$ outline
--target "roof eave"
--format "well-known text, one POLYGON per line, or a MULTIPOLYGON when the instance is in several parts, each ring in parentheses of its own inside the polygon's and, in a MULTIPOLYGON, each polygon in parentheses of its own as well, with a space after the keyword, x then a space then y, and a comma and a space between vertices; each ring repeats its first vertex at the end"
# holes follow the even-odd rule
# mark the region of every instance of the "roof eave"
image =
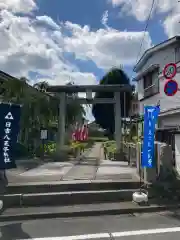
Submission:
POLYGON ((136 72, 140 69, 146 59, 156 52, 163 49, 164 48, 165 48, 170 45, 176 43, 178 41, 180 41, 180 36, 176 36, 159 44, 151 48, 146 50, 136 65, 134 66, 133 71, 136 72))
POLYGON ((144 76, 148 73, 153 71, 159 68, 159 64, 154 64, 152 65, 147 69, 145 71, 141 72, 142 73, 136 76, 136 77, 132 79, 132 82, 137 82, 138 81, 144 76))

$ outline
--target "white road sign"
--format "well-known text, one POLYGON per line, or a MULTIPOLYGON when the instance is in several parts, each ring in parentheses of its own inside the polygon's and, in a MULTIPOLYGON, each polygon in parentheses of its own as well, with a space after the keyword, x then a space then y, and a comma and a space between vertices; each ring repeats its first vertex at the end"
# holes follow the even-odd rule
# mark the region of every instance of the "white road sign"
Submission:
POLYGON ((47 132, 48 134, 47 130, 41 130, 41 138, 42 140, 47 139, 47 132))

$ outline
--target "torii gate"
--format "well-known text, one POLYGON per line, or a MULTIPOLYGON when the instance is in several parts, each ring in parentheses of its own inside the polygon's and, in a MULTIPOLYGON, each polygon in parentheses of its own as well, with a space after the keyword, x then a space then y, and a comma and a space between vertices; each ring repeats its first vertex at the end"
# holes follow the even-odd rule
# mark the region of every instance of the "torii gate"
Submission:
POLYGON ((121 111, 120 96, 122 92, 132 92, 132 87, 133 86, 125 84, 127 85, 69 85, 49 86, 46 90, 47 92, 52 93, 59 93, 60 98, 59 111, 59 141, 58 143, 60 148, 63 148, 65 141, 65 113, 66 115, 65 109, 66 103, 75 99, 66 95, 69 93, 77 93, 82 92, 86 93, 86 98, 77 98, 76 101, 77 101, 81 104, 114 104, 115 118, 115 137, 117 149, 121 149, 122 130, 121 121, 121 111), (99 98, 97 99, 93 98, 92 93, 94 92, 113 92, 114 94, 114 98, 99 98))

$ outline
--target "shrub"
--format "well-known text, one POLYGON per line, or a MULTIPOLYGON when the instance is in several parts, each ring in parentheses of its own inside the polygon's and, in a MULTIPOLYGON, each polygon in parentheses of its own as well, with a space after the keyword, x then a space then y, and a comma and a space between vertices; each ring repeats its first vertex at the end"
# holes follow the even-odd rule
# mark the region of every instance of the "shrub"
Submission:
MULTIPOLYGON (((48 142, 44 144, 44 154, 48 156, 55 152, 56 150, 56 143, 54 142, 48 142)), ((35 154, 37 157, 41 157, 43 154, 43 145, 41 144, 36 148, 35 153, 35 154)))
POLYGON ((30 157, 32 156, 32 152, 29 151, 28 147, 24 145, 21 143, 16 143, 13 150, 13 154, 16 160, 17 159, 24 158, 24 157, 28 158, 26 157, 30 157))

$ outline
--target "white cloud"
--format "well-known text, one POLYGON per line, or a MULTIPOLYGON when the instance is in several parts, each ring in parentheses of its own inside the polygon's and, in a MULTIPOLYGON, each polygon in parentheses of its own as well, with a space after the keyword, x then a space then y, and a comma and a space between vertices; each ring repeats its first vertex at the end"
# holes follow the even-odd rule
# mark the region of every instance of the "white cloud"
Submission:
POLYGON ((170 15, 166 18, 163 24, 165 30, 165 34, 166 33, 168 37, 172 37, 176 35, 180 35, 180 13, 175 13, 177 14, 170 15))
MULTIPOLYGON (((1 69, 14 75, 18 76, 22 75, 27 76, 29 71, 33 71, 38 72, 44 75, 48 75, 54 79, 61 79, 62 82, 67 82, 67 79, 73 77, 78 83, 94 81, 95 77, 92 73, 80 73, 77 67, 73 64, 67 61, 64 55, 65 52, 73 53, 76 58, 84 60, 91 60, 95 62, 97 66, 105 69, 109 69, 113 66, 120 66, 120 64, 125 64, 129 65, 133 64, 137 56, 137 50, 139 47, 139 43, 143 36, 143 32, 121 32, 114 29, 100 29, 92 32, 88 26, 82 26, 68 22, 63 23, 59 27, 50 17, 44 16, 40 16, 35 19, 27 17, 18 17, 6 10, 0 11, 0 16, 2 20, 0 24, 0 36, 1 40, 0 51, 0 59, 1 69), (64 29, 65 30, 70 32, 70 37, 63 34, 64 29), (43 26, 37 24, 37 21, 43 22, 43 26), (53 27, 50 30, 49 26, 53 27)), ((144 44, 144 49, 150 47, 151 41, 149 34, 146 32, 144 44)))
POLYGON ((86 112, 86 119, 87 119, 91 122, 93 122, 95 120, 92 114, 92 107, 90 106, 85 105, 84 107, 86 112))
MULTIPOLYGON (((92 85, 97 84, 96 78, 94 74, 92 73, 84 73, 77 71, 76 72, 72 71, 68 70, 70 71, 65 71, 60 73, 60 74, 48 79, 46 79, 49 83, 50 84, 54 85, 61 84, 65 84, 69 82, 73 82, 78 85, 92 85)), ((45 79, 38 79, 41 81, 45 81, 45 79)))
MULTIPOLYGON (((162 13, 166 13, 166 17, 162 19, 162 25, 166 34, 168 37, 172 37, 180 34, 180 22, 180 2, 178 2, 178 0, 171 1, 173 0, 155 0, 151 18, 155 16, 153 15, 157 15, 162 13)), ((119 6, 120 10, 120 14, 123 16, 126 15, 133 16, 139 21, 145 21, 147 18, 149 14, 153 0, 109 0, 112 4, 115 7, 119 6)))
POLYGON ((0 0, 0 8, 1 10, 6 9, 4 10, 9 10, 15 13, 28 13, 37 8, 36 4, 34 0, 0 0))
MULTIPOLYGON (((137 20, 141 21, 145 21, 148 17, 152 4, 153 0, 110 0, 113 6, 116 7, 120 7, 120 11, 122 15, 123 14, 134 16, 137 20)), ((155 0, 154 6, 153 8, 152 15, 155 13, 164 13, 172 11, 177 11, 177 6, 179 10, 180 9, 177 0, 171 1, 173 0, 155 0)))
POLYGON ((109 27, 107 25, 108 19, 109 13, 108 15, 108 10, 104 12, 102 17, 101 22, 105 27, 109 27))
MULTIPOLYGON (((67 63, 64 58, 62 49, 63 45, 63 37, 60 32, 54 31, 53 33, 46 30, 47 29, 36 26, 36 22, 27 17, 18 17, 7 11, 5 10, 0 12, 0 16, 2 20, 0 24, 0 32, 1 42, 0 51, 1 55, 0 58, 1 70, 2 70, 16 76, 28 76, 29 71, 39 72, 41 74, 47 75, 55 81, 55 78, 60 85, 69 81, 71 73, 75 79, 78 72, 77 67, 72 64, 67 63), (58 44, 55 42, 58 41, 58 44)), ((89 80, 90 78, 88 74, 84 74, 84 79, 89 80)), ((80 79, 78 74, 77 79, 78 83, 82 77, 80 79)))
POLYGON ((47 16, 37 16, 36 19, 37 19, 36 23, 39 24, 45 25, 47 28, 48 26, 55 30, 59 30, 60 28, 60 26, 59 26, 52 20, 53 19, 47 16))
MULTIPOLYGON (((100 29, 96 31, 91 31, 88 26, 80 27, 79 25, 70 23, 71 22, 66 22, 65 26, 72 31, 72 36, 64 38, 65 44, 65 50, 69 52, 73 52, 77 59, 86 60, 91 60, 96 63, 97 66, 101 68, 108 69, 114 66, 127 65, 132 65, 136 60, 137 56, 141 41, 144 36, 144 32, 126 32, 128 31, 121 32, 115 29, 110 28, 106 29, 100 29)), ((148 31, 145 35, 143 49, 142 47, 142 52, 151 46, 152 43, 148 31)))
MULTIPOLYGON (((35 17, 27 15, 23 16, 18 16, 14 13, 29 13, 37 7, 33 0, 17 0, 5 1, 0 0, 0 6, 2 10, 0 12, 0 37, 1 41, 0 48, 0 62, 1 70, 18 77, 24 76, 28 78, 30 72, 36 72, 41 75, 46 77, 39 77, 35 81, 42 81, 46 80, 51 84, 65 84, 71 80, 76 84, 97 84, 96 77, 92 72, 81 72, 76 65, 76 59, 89 60, 93 61, 97 66, 106 70, 114 66, 127 65, 131 65, 135 62, 138 52, 140 42, 143 36, 143 32, 121 32, 115 29, 109 28, 96 30, 91 30, 89 26, 82 26, 70 22, 60 23, 56 23, 53 19, 48 16, 37 16, 35 17), (73 62, 68 60, 67 54, 71 54, 75 59, 73 62)), ((143 51, 151 46, 151 38, 146 32, 143 51)), ((103 23, 107 24, 108 15, 106 11, 103 16, 103 23)), ((32 84, 36 79, 31 79, 32 84)))

